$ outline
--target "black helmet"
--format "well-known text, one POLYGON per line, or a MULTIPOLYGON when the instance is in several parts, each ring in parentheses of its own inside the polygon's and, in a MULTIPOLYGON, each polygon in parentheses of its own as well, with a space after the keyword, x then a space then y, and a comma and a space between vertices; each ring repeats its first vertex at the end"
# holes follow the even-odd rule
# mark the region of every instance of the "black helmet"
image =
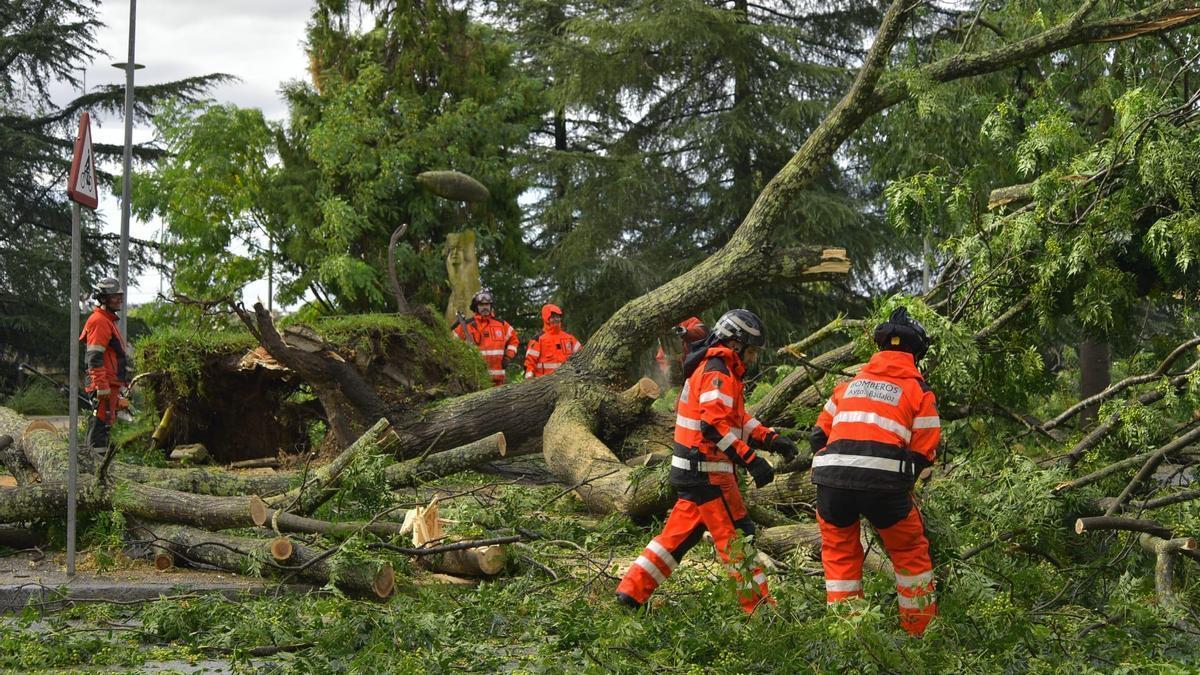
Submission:
POLYGON ((494 304, 494 297, 490 289, 486 288, 483 288, 473 296, 470 305, 471 312, 477 312, 477 308, 480 303, 489 304, 494 304))
POLYGON ((912 354, 917 362, 926 354, 929 344, 928 336, 923 326, 909 315, 906 307, 899 307, 893 311, 887 322, 882 323, 874 330, 874 341, 881 350, 891 350, 908 352, 912 354))
POLYGON ((122 293, 118 279, 107 277, 98 281, 93 291, 93 298, 97 300, 101 300, 105 297, 122 293))
POLYGON ((721 316, 713 329, 712 334, 716 341, 736 340, 747 346, 761 347, 765 346, 766 340, 765 329, 761 320, 751 311, 744 309, 733 309, 721 316))

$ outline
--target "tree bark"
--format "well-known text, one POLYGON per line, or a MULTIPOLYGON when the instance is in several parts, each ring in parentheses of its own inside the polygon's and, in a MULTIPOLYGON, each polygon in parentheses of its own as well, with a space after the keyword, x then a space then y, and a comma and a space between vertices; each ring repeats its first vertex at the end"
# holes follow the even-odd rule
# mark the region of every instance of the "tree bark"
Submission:
MULTIPOLYGON (((1111 347, 1105 339, 1087 338, 1082 341, 1079 346, 1080 378, 1080 395, 1082 400, 1086 400, 1106 390, 1111 383, 1111 347)), ((1080 413, 1079 424, 1081 428, 1088 426, 1095 420, 1099 411, 1099 402, 1084 407, 1080 413)))
POLYGON ((336 571, 324 553, 303 544, 292 543, 291 555, 286 565, 276 562, 272 553, 273 540, 234 536, 173 524, 134 521, 130 523, 132 534, 140 539, 152 539, 154 548, 168 553, 176 558, 231 570, 252 570, 257 567, 272 577, 295 578, 322 586, 333 580, 338 587, 349 593, 387 599, 395 589, 395 576, 390 564, 340 566, 336 571))

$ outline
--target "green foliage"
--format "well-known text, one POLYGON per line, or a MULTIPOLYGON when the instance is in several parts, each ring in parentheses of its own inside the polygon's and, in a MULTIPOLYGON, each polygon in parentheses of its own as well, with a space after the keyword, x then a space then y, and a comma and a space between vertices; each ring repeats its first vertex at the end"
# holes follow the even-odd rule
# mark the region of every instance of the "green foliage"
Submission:
MULTIPOLYGON (((61 106, 51 98, 51 90, 74 92, 82 86, 80 74, 102 51, 96 43, 98 0, 23 0, 5 3, 0 10, 0 186, 0 313, 0 360, 30 360, 65 369, 69 361, 68 345, 70 273, 70 207, 62 186, 71 157, 72 145, 66 141, 77 136, 80 111, 91 111, 94 129, 100 116, 120 112, 124 98, 124 85, 97 86, 61 106), (46 339, 50 335, 65 336, 62 340, 46 339)), ((115 242, 99 235, 103 224, 93 211, 82 209, 82 287, 88 289, 95 280, 114 271, 115 242)), ((204 76, 139 88, 135 115, 142 116, 146 106, 169 97, 192 100, 225 76, 204 76)), ((119 158, 122 147, 97 143, 94 148, 99 160, 119 158)), ((148 261, 145 249, 134 245, 131 258, 133 273, 148 261)), ((155 151, 140 144, 133 149, 135 159, 142 160, 155 151)), ((100 199, 111 182, 110 175, 100 174, 100 199)), ((7 390, 12 384, 0 373, 0 390, 7 390)))
POLYGON ((25 386, 3 399, 3 406, 10 408, 22 415, 60 415, 65 414, 68 408, 68 402, 65 395, 49 384, 38 380, 34 380, 25 386))
POLYGON ((117 508, 110 511, 101 512, 87 519, 91 523, 86 523, 82 530, 81 544, 86 548, 97 565, 97 571, 102 572, 111 569, 123 553, 125 541, 126 521, 124 516, 117 508))
POLYGON ((193 392, 193 387, 203 382, 202 371, 214 357, 240 355, 256 347, 257 343, 251 334, 244 330, 216 330, 187 327, 173 327, 158 330, 139 341, 137 347, 143 369, 148 372, 161 371, 170 381, 180 396, 185 396, 193 392))

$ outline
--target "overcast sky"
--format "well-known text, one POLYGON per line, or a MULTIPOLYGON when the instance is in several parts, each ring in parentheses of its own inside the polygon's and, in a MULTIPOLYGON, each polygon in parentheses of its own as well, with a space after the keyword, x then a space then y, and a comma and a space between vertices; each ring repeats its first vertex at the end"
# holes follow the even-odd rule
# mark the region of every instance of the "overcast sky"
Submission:
MULTIPOLYGON (((235 75, 240 81, 218 87, 210 93, 213 100, 262 109, 267 118, 281 120, 286 116, 286 107, 278 91, 285 81, 305 78, 307 61, 302 43, 311 8, 310 0, 143 0, 137 3, 135 62, 147 66, 135 74, 137 84, 146 84, 217 72, 235 75)), ((128 0, 103 0, 98 17, 106 25, 98 31, 98 45, 106 52, 86 69, 86 85, 89 89, 103 84, 124 84, 124 73, 110 64, 127 60, 130 4, 128 0)), ((123 120, 119 114, 93 119, 94 142, 123 144, 123 120)), ((132 280, 128 301, 136 304, 155 298, 159 288, 158 272, 151 272, 132 280)), ((120 232, 120 194, 101 193, 99 211, 106 221, 105 231, 120 232)), ((160 222, 147 223, 131 221, 131 235, 154 240, 158 235, 160 222)), ((150 141, 153 136, 151 128, 134 126, 134 143, 150 141)), ((247 288, 246 300, 265 295, 266 282, 247 288)), ((64 88, 54 94, 61 102, 76 93, 64 88)), ((119 175, 119 164, 105 168, 119 175)))

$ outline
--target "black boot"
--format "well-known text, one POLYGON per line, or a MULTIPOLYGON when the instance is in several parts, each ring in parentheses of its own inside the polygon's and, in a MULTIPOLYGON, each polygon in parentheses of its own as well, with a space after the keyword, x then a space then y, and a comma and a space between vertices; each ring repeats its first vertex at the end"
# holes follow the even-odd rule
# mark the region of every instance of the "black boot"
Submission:
POLYGON ((621 605, 631 610, 638 610, 642 605, 629 595, 618 591, 615 595, 616 602, 621 605))

